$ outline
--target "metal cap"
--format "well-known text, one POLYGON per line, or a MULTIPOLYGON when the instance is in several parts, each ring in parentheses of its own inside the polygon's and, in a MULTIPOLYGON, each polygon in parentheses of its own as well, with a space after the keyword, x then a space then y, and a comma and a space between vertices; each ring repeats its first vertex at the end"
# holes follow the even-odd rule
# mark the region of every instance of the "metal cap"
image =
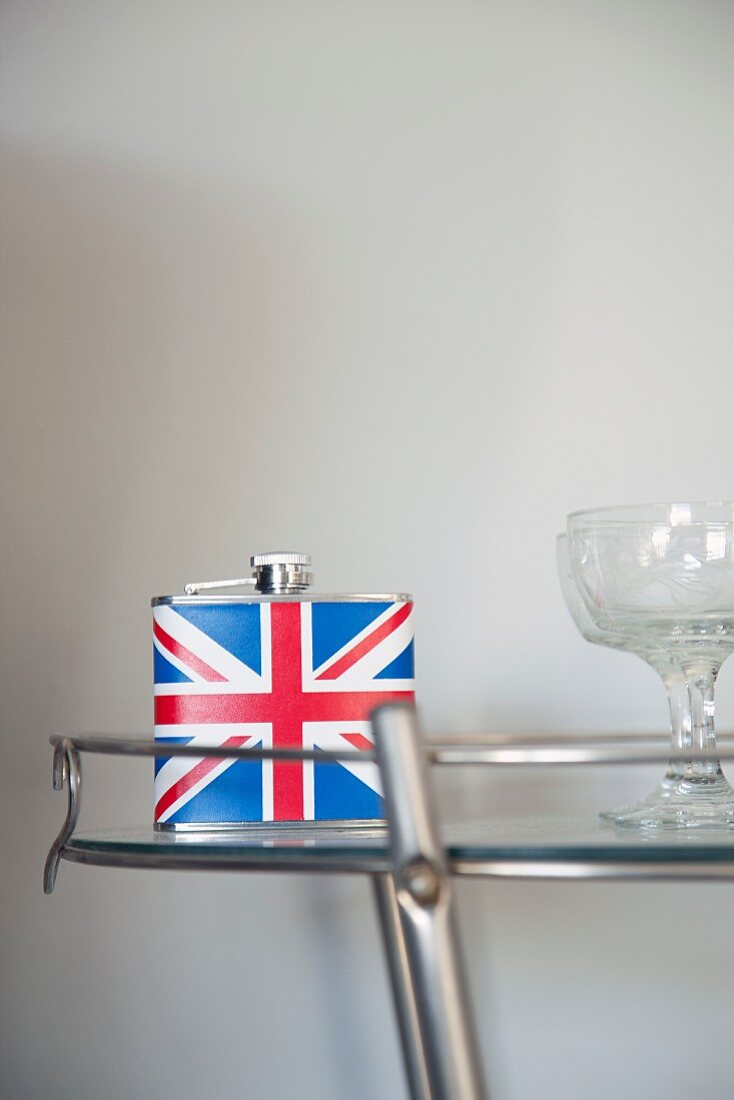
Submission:
POLYGON ((250 559, 250 565, 253 567, 268 565, 286 565, 311 566, 311 556, 307 554, 289 551, 277 551, 252 555, 250 559))
POLYGON ((313 580, 313 575, 308 568, 311 564, 311 555, 290 551, 277 551, 252 555, 249 561, 254 570, 257 591, 265 593, 282 593, 303 591, 310 586, 313 580))

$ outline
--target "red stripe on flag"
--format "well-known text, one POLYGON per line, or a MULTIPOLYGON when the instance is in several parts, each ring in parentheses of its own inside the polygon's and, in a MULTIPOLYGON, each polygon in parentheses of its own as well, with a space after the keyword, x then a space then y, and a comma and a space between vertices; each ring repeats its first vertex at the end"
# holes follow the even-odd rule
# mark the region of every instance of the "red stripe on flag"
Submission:
POLYGON ((374 744, 363 735, 359 733, 341 733, 343 738, 357 749, 361 751, 368 751, 374 749, 374 744))
MULTIPOLYGON (((154 721, 156 726, 176 726, 182 724, 277 722, 280 729, 281 719, 299 730, 303 721, 336 721, 345 724, 367 720, 372 710, 384 703, 398 701, 414 702, 415 696, 413 691, 370 692, 321 692, 305 693, 290 698, 273 700, 270 694, 213 694, 159 695, 154 697, 154 721)), ((284 747, 298 743, 295 739, 281 742, 284 747)), ((274 747, 281 743, 276 740, 274 747)))
MULTIPOLYGON (((303 749, 302 718, 299 714, 299 703, 301 696, 301 610, 299 604, 275 604, 271 605, 271 632, 273 676, 273 692, 272 743, 274 748, 290 748, 303 749), (278 667, 276 682, 276 660, 278 667)), ((273 820, 278 821, 302 820, 304 816, 303 763, 277 761, 273 761, 273 820)))
POLYGON ((166 649, 204 679, 209 682, 226 682, 226 679, 188 649, 179 643, 171 636, 154 620, 153 628, 155 636, 166 649))
POLYGON ((349 651, 315 679, 319 680, 332 680, 338 678, 358 661, 398 628, 408 617, 412 609, 412 603, 403 603, 395 614, 385 621, 372 633, 362 640, 359 644, 349 651))
MULTIPOLYGON (((203 759, 181 778, 178 782, 168 789, 155 806, 155 820, 159 821, 164 812, 183 795, 221 763, 224 758, 207 757, 203 759)), ((230 737, 222 743, 222 747, 233 748, 239 748, 247 741, 251 739, 250 735, 230 737)))

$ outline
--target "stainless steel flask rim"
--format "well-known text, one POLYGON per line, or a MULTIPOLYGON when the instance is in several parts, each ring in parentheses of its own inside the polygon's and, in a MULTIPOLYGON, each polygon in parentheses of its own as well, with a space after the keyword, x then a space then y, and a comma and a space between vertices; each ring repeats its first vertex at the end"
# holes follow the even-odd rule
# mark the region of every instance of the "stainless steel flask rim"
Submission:
POLYGON ((285 601, 283 602, 330 602, 346 600, 360 602, 408 602, 412 599, 408 593, 350 594, 313 594, 308 591, 313 581, 310 555, 294 551, 275 551, 251 555, 250 564, 253 571, 250 577, 225 580, 190 582, 184 585, 184 596, 171 595, 156 597, 150 602, 155 606, 176 603, 205 602, 230 602, 241 603, 285 601), (249 586, 252 591, 246 594, 209 594, 214 591, 249 586))
POLYGON ((396 603, 412 602, 413 598, 410 593, 321 593, 301 592, 293 593, 261 594, 257 593, 222 595, 199 594, 195 595, 166 595, 155 597, 151 600, 151 607, 166 605, 214 603, 223 604, 231 603, 238 604, 291 602, 299 603, 362 602, 396 603))

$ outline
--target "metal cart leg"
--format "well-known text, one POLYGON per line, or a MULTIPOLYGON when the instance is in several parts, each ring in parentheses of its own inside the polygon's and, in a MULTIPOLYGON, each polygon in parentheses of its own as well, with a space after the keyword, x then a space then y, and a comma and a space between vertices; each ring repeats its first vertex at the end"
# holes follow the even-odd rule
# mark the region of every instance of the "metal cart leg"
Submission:
POLYGON ((372 876, 376 903, 388 965, 391 986, 411 1100, 427 1100, 431 1097, 426 1059, 408 958, 400 920, 400 914, 392 874, 380 874, 372 876))
POLYGON ((434 795, 414 708, 403 704, 387 704, 373 712, 372 723, 383 785, 392 857, 392 891, 378 883, 376 887, 384 935, 389 942, 388 955, 409 1083, 415 1097, 425 1100, 481 1100, 485 1097, 474 1027, 459 958, 459 941, 454 911, 452 883, 438 829, 434 795))

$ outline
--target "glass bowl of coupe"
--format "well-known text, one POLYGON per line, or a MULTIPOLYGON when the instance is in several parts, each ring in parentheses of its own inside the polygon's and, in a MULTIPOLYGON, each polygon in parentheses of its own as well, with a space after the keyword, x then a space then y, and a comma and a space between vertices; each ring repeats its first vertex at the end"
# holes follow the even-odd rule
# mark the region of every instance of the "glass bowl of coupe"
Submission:
POLYGON ((589 620, 599 635, 588 639, 639 654, 656 668, 666 682, 674 725, 674 748, 691 752, 691 758, 666 777, 663 787, 644 802, 602 815, 617 825, 649 829, 734 827, 734 791, 725 778, 718 761, 709 757, 715 748, 714 693, 716 678, 725 659, 734 651, 734 502, 672 503, 589 510, 570 514, 567 525, 567 550, 571 577, 586 613, 577 624, 582 633, 589 620), (696 758, 697 749, 708 752, 708 759, 696 758))
MULTIPOLYGON (((619 634, 596 625, 585 605, 572 575, 566 532, 557 536, 556 546, 558 575, 565 603, 582 637, 593 644, 616 649, 636 655, 652 667, 663 680, 668 699, 672 731, 671 747, 674 752, 680 752, 690 748, 691 726, 690 698, 685 677, 680 666, 663 648, 643 637, 619 634)), ((670 761, 663 778, 653 792, 646 798, 630 805, 603 812, 600 817, 612 821, 621 816, 654 806, 659 800, 669 798, 685 774, 685 765, 677 761, 670 761)))

